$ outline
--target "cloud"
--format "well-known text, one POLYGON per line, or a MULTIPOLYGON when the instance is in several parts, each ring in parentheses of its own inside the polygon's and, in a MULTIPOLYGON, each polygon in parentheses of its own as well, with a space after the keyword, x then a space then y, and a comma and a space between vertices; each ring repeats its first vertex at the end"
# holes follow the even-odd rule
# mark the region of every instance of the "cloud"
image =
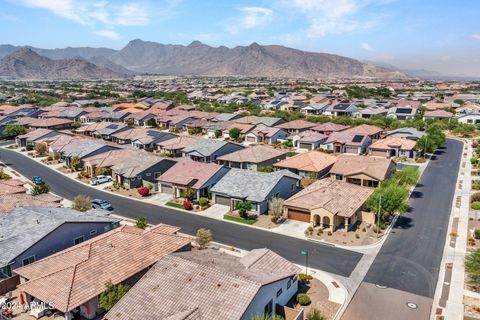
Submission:
POLYGON ((359 15, 365 7, 372 5, 387 5, 395 0, 279 0, 283 5, 299 12, 305 16, 309 23, 309 27, 307 35, 310 37, 321 37, 330 34, 339 34, 352 32, 365 31, 372 29, 378 22, 382 15, 381 14, 369 15, 365 14, 361 16, 359 15))
POLYGON ((374 51, 372 47, 371 47, 369 43, 364 42, 360 44, 361 48, 367 51, 374 51))
POLYGON ((228 29, 232 34, 238 33, 242 29, 251 29, 265 26, 272 21, 273 13, 272 9, 261 7, 251 7, 243 7, 238 9, 242 14, 242 16, 237 18, 230 22, 228 29))
MULTIPOLYGON (((119 5, 107 1, 83 0, 18 0, 17 3, 30 8, 47 10, 53 14, 60 17, 94 29, 93 33, 114 40, 121 38, 115 30, 116 27, 135 26, 143 26, 148 24, 150 20, 150 9, 146 3, 142 2, 130 2, 119 5)), ((164 8, 170 9, 181 0, 166 0, 164 8)))
POLYGON ((476 34, 474 34, 473 33, 472 38, 476 40, 480 40, 480 33, 476 34))
POLYGON ((112 30, 105 29, 103 30, 95 30, 93 33, 100 36, 107 38, 111 40, 119 40, 121 37, 116 31, 112 30))

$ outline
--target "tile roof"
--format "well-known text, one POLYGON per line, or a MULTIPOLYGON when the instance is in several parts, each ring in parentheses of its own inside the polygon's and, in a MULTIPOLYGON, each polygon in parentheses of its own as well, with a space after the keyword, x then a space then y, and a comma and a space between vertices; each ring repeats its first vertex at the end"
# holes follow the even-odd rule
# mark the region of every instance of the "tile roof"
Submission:
POLYGON ((256 136, 264 135, 267 137, 271 137, 273 136, 280 131, 282 130, 284 130, 277 127, 269 127, 262 124, 261 125, 257 125, 252 131, 251 129, 251 133, 256 136))
POLYGON ((311 210, 322 208, 332 213, 341 217, 350 217, 361 208, 370 195, 373 193, 374 189, 344 182, 336 180, 327 179, 323 179, 315 182, 285 201, 283 205, 287 206, 311 210))
POLYGON ((382 128, 370 125, 364 124, 357 126, 347 129, 342 132, 357 134, 361 134, 371 136, 377 134, 378 134, 384 131, 382 128))
POLYGON ((25 183, 19 180, 14 179, 12 180, 0 180, 0 195, 11 194, 25 193, 27 190, 24 186, 25 183))
POLYGON ((76 144, 70 145, 65 148, 63 153, 65 157, 73 157, 77 156, 81 158, 90 154, 100 149, 105 147, 109 147, 110 150, 114 149, 118 149, 116 147, 110 146, 102 142, 93 140, 86 140, 88 141, 83 141, 76 144))
MULTIPOLYGON (((115 164, 112 168, 113 172, 126 178, 132 178, 137 176, 144 171, 161 162, 167 160, 167 159, 154 155, 145 151, 139 151, 134 155, 124 159, 119 163, 115 164)), ((168 161, 174 162, 174 160, 168 159, 168 161)))
POLYGON ((183 152, 186 153, 202 157, 205 157, 210 155, 228 144, 233 144, 233 143, 225 141, 205 139, 199 139, 183 149, 183 152))
POLYGON ((270 173, 239 169, 233 168, 218 182, 211 188, 211 191, 237 198, 244 199, 255 202, 261 202, 267 199, 267 197, 284 176, 299 180, 300 177, 286 170, 281 170, 270 173))
POLYGON ((185 148, 193 144, 199 140, 201 138, 190 136, 178 136, 175 138, 171 139, 158 143, 157 145, 168 150, 180 150, 185 148))
POLYGON ((110 167, 128 158, 133 157, 139 154, 139 150, 132 150, 120 149, 118 150, 113 150, 109 151, 96 155, 88 157, 83 159, 84 163, 98 168, 105 167, 110 167))
POLYGON ((395 137, 387 137, 387 138, 379 140, 369 146, 369 149, 384 149, 386 150, 399 148, 403 150, 411 150, 415 149, 416 142, 411 140, 403 139, 395 137))
POLYGON ((191 187, 195 189, 200 189, 216 174, 224 167, 214 163, 204 163, 195 161, 188 159, 182 159, 159 177, 156 179, 161 182, 176 184, 191 187))
POLYGON ((327 131, 330 132, 342 131, 347 129, 351 127, 339 124, 336 124, 331 122, 327 122, 316 126, 312 128, 311 129, 311 130, 323 132, 327 131))
POLYGON ((313 150, 308 152, 298 154, 292 157, 286 159, 274 164, 275 167, 284 168, 295 169, 301 171, 315 172, 319 172, 328 168, 332 166, 336 162, 337 157, 323 152, 313 150))
POLYGON ((211 250, 207 250, 175 253, 161 259, 106 315, 104 319, 111 320, 151 319, 180 320, 238 320, 243 319, 248 308, 263 285, 293 276, 300 271, 297 267, 285 259, 267 249, 256 249, 241 258, 211 250))
POLYGON ((17 136, 17 138, 22 138, 34 141, 35 140, 40 138, 55 131, 48 129, 43 128, 39 128, 28 132, 25 134, 17 136))
POLYGON ((297 120, 295 120, 281 124, 275 126, 278 128, 289 130, 290 129, 308 129, 317 126, 317 124, 305 120, 299 119, 297 120))
POLYGON ((424 113, 424 117, 431 117, 446 118, 450 118, 454 116, 454 114, 450 112, 443 110, 435 110, 433 111, 427 111, 424 113))
POLYGON ((63 312, 69 311, 97 296, 104 291, 107 283, 117 284, 146 269, 162 258, 190 244, 191 239, 164 232, 176 230, 165 228, 161 225, 146 232, 134 227, 123 226, 84 242, 80 244, 33 263, 15 270, 16 273, 29 280, 18 286, 19 290, 51 304, 57 309, 63 312))
POLYGON ((360 174, 364 174, 373 178, 379 181, 385 180, 395 167, 395 163, 390 159, 356 155, 342 155, 337 156, 337 160, 330 170, 330 173, 337 174, 341 174, 345 176, 348 176, 360 174))
POLYGON ((69 208, 22 207, 17 207, 0 217, 0 265, 6 265, 15 258, 64 223, 79 222, 119 222, 121 219, 110 217, 104 210, 92 210, 83 213, 69 208))
POLYGON ((339 143, 344 145, 357 146, 361 146, 365 144, 366 140, 370 140, 369 136, 367 135, 363 135, 351 133, 343 132, 345 131, 342 131, 338 132, 332 132, 325 143, 327 144, 330 143, 339 143), (354 140, 357 139, 354 137, 356 137, 360 138, 358 140, 354 140))
POLYGON ((270 146, 264 145, 254 145, 256 146, 246 148, 221 156, 217 158, 219 160, 236 162, 240 162, 259 163, 272 159, 277 158, 277 160, 284 159, 287 151, 280 149, 276 149, 270 146))
POLYGON ((16 193, 0 194, 0 217, 6 213, 14 208, 19 207, 25 206, 48 207, 52 208, 61 206, 60 202, 62 198, 55 196, 51 194, 43 194, 35 196, 23 192, 21 193, 16 193))
POLYGON ((329 137, 328 136, 318 132, 310 130, 306 130, 295 135, 297 137, 299 142, 317 142, 325 140, 329 137))

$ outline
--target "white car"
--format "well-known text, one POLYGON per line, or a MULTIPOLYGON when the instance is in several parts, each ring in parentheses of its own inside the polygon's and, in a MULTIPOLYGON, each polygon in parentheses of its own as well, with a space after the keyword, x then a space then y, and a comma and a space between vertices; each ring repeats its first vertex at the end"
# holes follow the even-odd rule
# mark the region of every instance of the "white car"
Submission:
POLYGON ((112 178, 109 176, 104 175, 100 175, 91 179, 90 184, 92 185, 96 185, 112 181, 112 178))

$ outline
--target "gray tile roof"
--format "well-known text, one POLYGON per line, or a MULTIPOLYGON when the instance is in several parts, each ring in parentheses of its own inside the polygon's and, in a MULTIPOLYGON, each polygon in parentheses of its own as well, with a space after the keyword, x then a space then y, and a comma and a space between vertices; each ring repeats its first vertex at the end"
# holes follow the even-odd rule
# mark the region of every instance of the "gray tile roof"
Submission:
POLYGON ((266 126, 273 126, 277 125, 282 122, 283 122, 283 119, 279 118, 271 117, 259 117, 253 121, 253 124, 257 125, 258 124, 263 124, 266 126))
POLYGON ((106 211, 100 210, 92 210, 84 213, 68 208, 53 208, 31 207, 18 207, 3 215, 0 219, 0 266, 5 266, 19 255, 41 239, 64 223, 69 222, 119 222, 121 219, 110 217, 106 211))
MULTIPOLYGON (((137 155, 125 159, 120 163, 113 166, 112 169, 113 172, 126 178, 132 178, 137 176, 144 171, 149 168, 167 159, 157 156, 148 154, 147 152, 143 152, 139 151, 137 155)), ((172 159, 168 161, 173 161, 172 159)))
POLYGON ((386 137, 391 136, 401 138, 412 139, 416 139, 414 140, 421 138, 425 133, 420 131, 415 128, 410 128, 406 127, 404 128, 400 128, 390 131, 387 132, 386 137))
POLYGON ((285 176, 295 179, 300 179, 300 177, 287 170, 281 170, 269 173, 248 170, 236 169, 231 169, 211 190, 212 192, 224 194, 231 197, 245 199, 249 201, 258 202, 264 201, 272 190, 279 182, 285 176))
POLYGON ((183 149, 183 152, 193 155, 203 157, 209 156, 224 146, 228 144, 228 142, 224 141, 213 140, 205 139, 200 139, 193 144, 183 149))
MULTIPOLYGON (((64 153, 65 158, 66 157, 72 157, 77 156, 81 158, 92 153, 99 149, 104 147, 108 145, 98 141, 85 141, 78 144, 74 144, 73 146, 69 147, 67 147, 64 153)), ((115 147, 111 147, 111 149, 116 149, 115 147)))
POLYGON ((240 117, 238 114, 228 113, 221 113, 214 117, 217 121, 228 121, 234 119, 236 119, 240 117))
POLYGON ((110 135, 115 133, 120 130, 121 130, 126 127, 129 127, 125 124, 121 123, 115 124, 117 123, 113 123, 104 128, 102 128, 94 132, 95 134, 102 135, 110 135))
POLYGON ((241 258, 211 250, 195 251, 176 253, 162 258, 104 317, 108 320, 131 320, 133 315, 139 319, 198 320, 239 320, 243 318, 248 307, 254 300, 258 292, 264 285, 293 276, 300 271, 297 267, 285 259, 267 249, 257 249, 252 251, 246 256, 241 258))

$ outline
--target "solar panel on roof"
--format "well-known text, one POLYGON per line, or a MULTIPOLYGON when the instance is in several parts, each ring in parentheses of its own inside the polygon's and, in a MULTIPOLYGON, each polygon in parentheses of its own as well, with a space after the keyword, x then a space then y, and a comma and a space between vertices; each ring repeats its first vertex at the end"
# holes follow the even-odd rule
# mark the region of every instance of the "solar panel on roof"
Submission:
POLYGON ((412 109, 406 108, 397 108, 396 112, 402 114, 410 114, 412 111, 412 109))
POLYGON ((362 141, 364 137, 363 135, 355 135, 352 140, 352 142, 358 143, 362 141))
POLYGON ((339 104, 335 106, 334 109, 339 110, 346 110, 349 106, 349 104, 339 104))

